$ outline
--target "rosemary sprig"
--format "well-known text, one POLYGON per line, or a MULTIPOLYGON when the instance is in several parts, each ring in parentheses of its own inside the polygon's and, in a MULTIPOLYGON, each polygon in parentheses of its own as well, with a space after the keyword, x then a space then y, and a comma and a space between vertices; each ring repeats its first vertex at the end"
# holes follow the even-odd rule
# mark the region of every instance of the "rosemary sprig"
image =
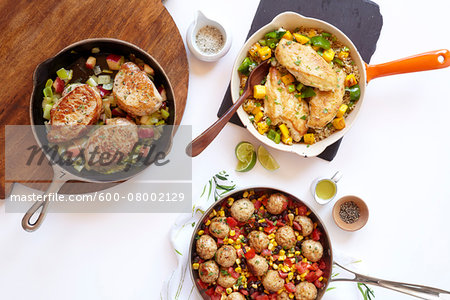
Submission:
POLYGON ((371 300, 376 297, 375 296, 374 291, 367 286, 366 284, 362 283, 358 283, 357 285, 359 290, 363 296, 364 300, 371 300))

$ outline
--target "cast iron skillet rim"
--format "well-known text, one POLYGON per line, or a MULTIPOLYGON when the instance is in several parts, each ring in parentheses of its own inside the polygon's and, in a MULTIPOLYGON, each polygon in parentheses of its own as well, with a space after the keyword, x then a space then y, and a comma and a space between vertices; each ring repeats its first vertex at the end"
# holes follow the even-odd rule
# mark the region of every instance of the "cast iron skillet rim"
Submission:
POLYGON ((197 223, 192 234, 191 239, 189 246, 188 268, 190 269, 190 275, 193 285, 199 296, 205 299, 204 294, 198 287, 195 278, 194 270, 192 267, 192 257, 193 251, 195 244, 195 236, 199 229, 200 225, 216 206, 220 206, 220 204, 228 198, 234 195, 240 194, 246 191, 253 190, 264 190, 268 192, 281 193, 286 195, 295 201, 300 203, 304 205, 310 210, 312 215, 317 219, 318 226, 320 226, 323 230, 323 236, 327 240, 328 244, 328 248, 329 262, 330 273, 326 285, 320 290, 323 291, 321 296, 316 299, 321 299, 331 281, 332 270, 333 264, 333 254, 331 241, 329 233, 322 220, 315 210, 311 208, 308 204, 292 194, 279 189, 274 187, 249 186, 247 187, 232 191, 228 193, 223 196, 218 200, 212 203, 204 213, 197 223))

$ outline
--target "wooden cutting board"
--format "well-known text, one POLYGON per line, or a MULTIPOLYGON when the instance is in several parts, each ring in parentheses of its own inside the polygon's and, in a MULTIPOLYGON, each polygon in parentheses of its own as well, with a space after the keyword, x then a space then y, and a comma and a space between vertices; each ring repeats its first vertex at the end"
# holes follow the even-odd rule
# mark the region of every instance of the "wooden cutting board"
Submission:
MULTIPOLYGON (((5 125, 15 125, 30 124, 29 111, 29 102, 32 89, 32 77, 35 67, 44 60, 53 56, 62 49, 71 44, 82 39, 98 37, 109 37, 128 41, 143 49, 156 58, 168 75, 174 90, 177 112, 175 124, 180 124, 186 103, 189 72, 185 48, 179 32, 171 16, 159 0, 116 0, 112 1, 100 0, 41 0, 37 1, 15 0, 3 0, 0 4, 0 58, 0 89, 2 93, 0 100, 0 200, 8 197, 13 184, 5 181, 5 125)), ((49 182, 26 182, 26 176, 22 182, 26 185, 43 190, 47 188, 54 172, 48 164, 43 164, 32 171, 44 178, 49 182)), ((104 189, 115 184, 98 184, 86 183, 81 190, 80 184, 72 184, 68 182, 60 191, 66 193, 89 192, 104 189)), ((22 139, 23 144, 34 139, 30 131, 30 135, 24 135, 22 139)))

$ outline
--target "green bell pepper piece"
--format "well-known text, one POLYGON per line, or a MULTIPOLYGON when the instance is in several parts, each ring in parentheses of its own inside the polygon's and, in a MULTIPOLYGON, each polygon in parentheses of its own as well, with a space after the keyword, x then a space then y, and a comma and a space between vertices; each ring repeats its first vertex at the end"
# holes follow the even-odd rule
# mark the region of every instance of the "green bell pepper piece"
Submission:
POLYGON ((306 87, 303 91, 301 95, 301 98, 308 98, 316 95, 316 93, 315 93, 313 88, 311 87, 306 87))
POLYGON ((326 50, 330 49, 331 45, 329 41, 323 37, 321 36, 315 36, 310 39, 310 40, 313 46, 317 46, 322 48, 326 50))
POLYGON ((352 86, 344 89, 346 90, 344 91, 349 91, 350 93, 350 99, 351 101, 355 101, 359 100, 360 96, 360 88, 359 84, 357 84, 352 86))

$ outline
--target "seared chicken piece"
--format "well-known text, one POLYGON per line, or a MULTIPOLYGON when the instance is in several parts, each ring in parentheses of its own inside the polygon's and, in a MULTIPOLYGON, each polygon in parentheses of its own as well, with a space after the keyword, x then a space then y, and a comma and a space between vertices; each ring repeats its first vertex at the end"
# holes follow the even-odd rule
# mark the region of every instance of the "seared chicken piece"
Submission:
POLYGON ((88 139, 85 150, 85 159, 89 168, 101 172, 106 172, 125 167, 124 163, 120 164, 130 154, 138 140, 138 129, 135 123, 125 118, 115 118, 106 120, 107 125, 100 126, 88 139))
POLYGON ((289 93, 286 86, 281 81, 281 74, 276 68, 271 67, 265 84, 266 88, 266 94, 267 96, 264 102, 264 109, 265 113, 271 120, 274 125, 281 123, 285 123, 288 127, 293 139, 298 142, 307 131, 306 123, 309 115, 308 105, 305 100, 296 98, 293 93, 289 93))
POLYGON ((158 110, 162 103, 163 99, 153 83, 144 71, 143 71, 135 64, 131 62, 127 62, 122 65, 114 80, 113 93, 119 107, 125 111, 133 115, 140 116, 149 115, 158 110))
POLYGON ((343 102, 345 91, 345 87, 344 83, 346 75, 343 71, 339 71, 341 72, 337 73, 338 81, 337 88, 333 91, 325 92, 315 89, 316 96, 311 97, 309 102, 310 108, 310 117, 308 121, 308 127, 319 129, 324 127, 328 123, 333 120, 337 113, 339 108, 343 102))
POLYGON ((328 63, 310 46, 287 40, 283 38, 279 43, 275 51, 275 56, 279 63, 287 69, 291 74, 295 76, 298 81, 305 85, 315 87, 323 91, 327 91, 334 90, 337 86, 337 78, 336 73, 328 63))
POLYGON ((82 85, 78 86, 64 96, 55 104, 50 113, 51 118, 49 123, 52 125, 48 134, 48 140, 53 143, 65 142, 77 138, 87 129, 87 125, 96 124, 100 116, 102 105, 102 100, 98 92, 93 88, 83 83, 82 85))

